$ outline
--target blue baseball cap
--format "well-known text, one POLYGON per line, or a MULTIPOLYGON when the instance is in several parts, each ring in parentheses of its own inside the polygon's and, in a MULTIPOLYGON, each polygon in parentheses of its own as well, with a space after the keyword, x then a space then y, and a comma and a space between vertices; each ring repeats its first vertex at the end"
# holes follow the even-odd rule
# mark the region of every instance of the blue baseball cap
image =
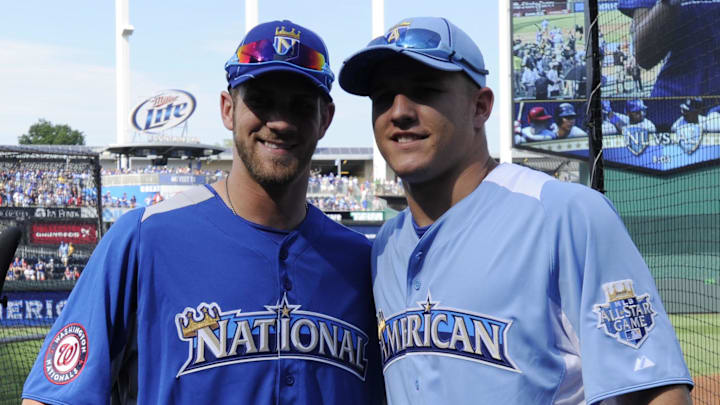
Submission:
POLYGON ((314 32, 304 27, 287 20, 262 23, 256 26, 247 33, 233 55, 225 64, 226 76, 228 83, 228 89, 234 88, 244 82, 269 72, 286 71, 296 73, 308 79, 320 88, 323 94, 329 98, 334 75, 330 68, 328 50, 322 39, 314 32))
POLYGON ((345 60, 339 76, 340 86, 349 93, 364 96, 370 94, 370 80, 377 64, 394 55, 400 54, 405 55, 432 68, 445 71, 464 71, 480 88, 485 86, 487 73, 482 53, 474 42, 466 33, 444 18, 434 17, 416 17, 404 19, 389 29, 386 34, 373 40, 363 49, 345 60))
POLYGON ((647 109, 647 106, 644 104, 643 100, 638 99, 636 100, 629 100, 626 102, 625 111, 627 113, 634 112, 643 111, 647 109))

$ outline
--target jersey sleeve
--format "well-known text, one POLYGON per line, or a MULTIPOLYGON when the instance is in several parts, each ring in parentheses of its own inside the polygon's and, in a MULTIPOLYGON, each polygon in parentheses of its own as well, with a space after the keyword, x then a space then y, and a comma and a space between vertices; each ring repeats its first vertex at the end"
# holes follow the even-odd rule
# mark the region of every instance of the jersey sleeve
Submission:
POLYGON ((558 295, 563 313, 567 318, 577 338, 582 364, 582 376, 587 404, 627 393, 667 385, 692 383, 682 352, 649 270, 611 203, 601 194, 582 186, 572 185, 574 190, 563 205, 559 198, 555 206, 557 243, 556 262, 558 295))
POLYGON ((120 217, 98 244, 70 295, 62 312, 48 333, 32 369, 24 385, 22 397, 50 404, 109 404, 113 361, 120 358, 128 338, 128 333, 134 321, 137 259, 138 225, 143 209, 131 211, 120 217))

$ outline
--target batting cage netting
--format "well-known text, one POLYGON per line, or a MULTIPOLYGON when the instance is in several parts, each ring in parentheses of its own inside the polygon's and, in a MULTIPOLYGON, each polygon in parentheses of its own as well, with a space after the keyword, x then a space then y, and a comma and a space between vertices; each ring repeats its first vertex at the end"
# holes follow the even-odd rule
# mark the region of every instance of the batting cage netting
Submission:
POLYGON ((513 1, 512 32, 514 119, 513 147, 560 158, 573 158, 587 161, 587 172, 578 177, 605 193, 613 202, 651 270, 682 347, 696 385, 692 393, 695 404, 720 404, 720 195, 720 68, 720 0, 622 0, 606 1, 589 0, 583 1, 513 1))
POLYGON ((0 307, 0 404, 19 404, 23 383, 38 354, 43 340, 50 327, 61 311, 70 292, 101 235, 102 230, 101 209, 97 196, 101 195, 99 155, 84 147, 54 147, 0 146, 0 232, 10 227, 20 228, 22 235, 15 256, 6 274, 4 286, 0 294, 3 303, 0 307))

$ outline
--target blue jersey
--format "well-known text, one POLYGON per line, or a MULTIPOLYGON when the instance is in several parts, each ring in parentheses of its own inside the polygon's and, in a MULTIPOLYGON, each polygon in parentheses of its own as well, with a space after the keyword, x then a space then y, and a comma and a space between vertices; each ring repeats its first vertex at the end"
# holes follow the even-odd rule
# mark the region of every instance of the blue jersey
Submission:
POLYGON ((383 397, 370 278, 370 246, 365 237, 329 220, 320 210, 310 206, 305 220, 294 230, 279 238, 234 214, 210 187, 199 186, 151 207, 131 211, 122 216, 100 242, 70 296, 67 305, 46 338, 38 358, 24 386, 23 397, 51 404, 108 404, 112 389, 119 398, 143 404, 367 404, 383 397))
POLYGON ((649 271, 608 199, 584 186, 557 181, 542 173, 505 163, 494 169, 472 193, 452 207, 418 239, 408 209, 384 224, 373 246, 373 280, 385 381, 390 404, 566 404, 593 403, 625 393, 669 384, 692 384, 684 358, 649 271))
MULTIPOLYGON (((720 83, 717 79, 717 67, 720 63, 720 53, 715 49, 720 39, 720 27, 717 23, 720 19, 720 0, 704 0, 702 1, 682 1, 673 11, 674 27, 664 27, 673 30, 673 40, 668 42, 668 52, 665 57, 663 66, 654 85, 651 95, 653 97, 714 95, 720 93, 720 83)), ((641 8, 650 9, 656 4, 657 0, 618 0, 618 10, 631 17, 636 9, 641 8)))

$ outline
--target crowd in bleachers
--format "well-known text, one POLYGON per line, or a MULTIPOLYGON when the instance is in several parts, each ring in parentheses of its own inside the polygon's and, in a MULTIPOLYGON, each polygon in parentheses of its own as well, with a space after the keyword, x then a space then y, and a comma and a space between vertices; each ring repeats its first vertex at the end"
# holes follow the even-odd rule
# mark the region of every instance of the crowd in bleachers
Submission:
POLYGON ((75 280, 79 277, 86 262, 86 258, 82 257, 73 256, 74 248, 71 243, 61 243, 56 254, 32 254, 20 256, 16 256, 10 265, 5 280, 12 280, 41 281, 52 280, 75 280))
POLYGON ((15 166, 0 162, 0 206, 21 207, 44 206, 69 207, 88 206, 95 206, 97 198, 93 176, 89 169, 79 170, 71 167, 63 168, 26 168, 20 169, 15 166))
MULTIPOLYGON (((21 207, 48 206, 59 207, 96 206, 96 192, 94 180, 90 169, 85 166, 80 170, 73 171, 72 167, 51 169, 45 168, 18 168, 17 165, 0 165, 0 206, 21 207)), ((379 195, 402 195, 404 191, 400 181, 380 180, 373 181, 361 179, 355 176, 337 176, 333 173, 323 175, 314 172, 309 179, 308 190, 308 200, 319 208, 327 211, 379 210, 385 206, 379 195)), ((163 174, 206 175, 208 182, 213 182, 227 174, 221 170, 211 171, 182 167, 148 166, 143 168, 116 170, 103 169, 102 176, 158 173, 163 174)), ((138 204, 137 197, 133 195, 112 196, 109 191, 102 194, 102 205, 107 207, 135 208, 138 204)), ((164 198, 158 194, 149 204, 160 201, 164 198)))
POLYGON ((148 165, 144 167, 137 167, 122 169, 102 169, 101 174, 103 176, 137 174, 167 174, 190 175, 202 175, 212 177, 221 177, 223 172, 221 170, 209 171, 211 170, 194 169, 187 167, 157 166, 148 165))
POLYGON ((332 173, 325 175, 314 173, 310 176, 308 187, 308 201, 323 211, 349 211, 382 210, 385 205, 379 196, 386 195, 403 195, 403 189, 400 181, 378 180, 372 182, 368 180, 363 181, 354 176, 337 176, 332 173))

